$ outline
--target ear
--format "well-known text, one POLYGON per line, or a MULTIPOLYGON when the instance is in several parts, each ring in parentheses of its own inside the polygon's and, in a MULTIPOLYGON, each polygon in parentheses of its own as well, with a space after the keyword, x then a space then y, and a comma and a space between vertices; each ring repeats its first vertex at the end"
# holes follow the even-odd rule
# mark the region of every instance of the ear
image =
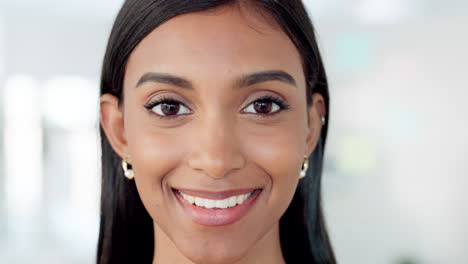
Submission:
POLYGON ((100 98, 100 122, 103 129, 111 146, 116 153, 122 158, 126 156, 128 143, 125 136, 124 123, 123 113, 118 104, 119 100, 118 98, 110 94, 103 94, 100 98))
POLYGON ((308 109, 308 122, 306 142, 306 155, 309 156, 313 153, 320 137, 321 132, 322 128, 322 122, 321 120, 322 116, 325 117, 326 113, 325 101, 322 95, 318 93, 314 93, 312 96, 312 105, 308 109))

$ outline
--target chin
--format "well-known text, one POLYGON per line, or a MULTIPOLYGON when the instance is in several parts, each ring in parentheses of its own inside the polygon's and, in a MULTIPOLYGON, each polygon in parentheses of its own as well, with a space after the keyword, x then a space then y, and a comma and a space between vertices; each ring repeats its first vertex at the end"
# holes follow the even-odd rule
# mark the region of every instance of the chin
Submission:
POLYGON ((196 264, 232 264, 236 263, 244 257, 246 256, 249 247, 244 247, 246 246, 238 243, 225 243, 222 245, 218 244, 214 245, 201 246, 201 244, 194 246, 193 244, 188 248, 180 248, 181 252, 191 261, 196 264))

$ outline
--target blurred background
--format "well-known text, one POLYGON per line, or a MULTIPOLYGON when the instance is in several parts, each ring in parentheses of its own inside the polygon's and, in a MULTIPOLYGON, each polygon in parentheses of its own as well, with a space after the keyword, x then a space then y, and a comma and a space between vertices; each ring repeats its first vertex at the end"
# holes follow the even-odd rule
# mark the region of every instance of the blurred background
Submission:
MULTIPOLYGON (((305 1, 315 25, 330 82, 331 102, 330 128, 323 181, 325 211, 332 241, 340 264, 459 264, 468 263, 468 200, 465 193, 468 188, 468 118, 468 84, 468 0, 311 0, 305 1)), ((94 263, 98 231, 99 189, 98 89, 100 69, 108 35, 122 0, 41 0, 0 0, 0 263, 94 263)))

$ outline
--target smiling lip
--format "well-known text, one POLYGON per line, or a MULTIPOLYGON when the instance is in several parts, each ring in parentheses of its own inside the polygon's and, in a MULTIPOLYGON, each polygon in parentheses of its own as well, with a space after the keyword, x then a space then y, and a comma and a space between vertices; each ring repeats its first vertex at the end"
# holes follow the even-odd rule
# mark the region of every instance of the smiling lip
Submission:
POLYGON ((209 191, 195 190, 191 189, 177 188, 176 190, 183 192, 183 193, 188 195, 207 199, 216 200, 222 200, 229 197, 234 196, 245 194, 255 190, 260 189, 261 188, 250 188, 231 190, 217 192, 209 191))
POLYGON ((178 189, 173 191, 174 194, 183 208, 183 210, 190 219, 196 223, 201 225, 214 227, 215 226, 222 226, 231 224, 239 220, 248 213, 258 199, 257 199, 262 192, 262 190, 257 188, 252 188, 248 189, 242 189, 219 192, 211 192, 180 189, 183 193, 196 196, 202 198, 216 200, 220 200, 232 196, 244 194, 254 191, 250 197, 241 204, 224 209, 209 209, 192 204, 183 198, 178 189))

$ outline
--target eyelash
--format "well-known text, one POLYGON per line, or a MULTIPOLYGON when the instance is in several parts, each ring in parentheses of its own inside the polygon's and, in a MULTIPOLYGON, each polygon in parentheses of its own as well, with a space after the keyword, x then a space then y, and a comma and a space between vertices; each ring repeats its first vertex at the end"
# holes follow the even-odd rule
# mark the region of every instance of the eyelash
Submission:
MULTIPOLYGON (((272 102, 278 105, 280 109, 272 113, 268 114, 257 113, 257 115, 261 116, 262 118, 266 118, 270 116, 272 116, 290 108, 290 105, 285 102, 285 101, 278 97, 272 96, 262 96, 247 106, 249 106, 254 103, 258 101, 263 101, 272 102)), ((172 119, 176 118, 181 115, 170 115, 162 116, 164 115, 155 114, 152 110, 152 108, 162 103, 182 104, 185 108, 186 107, 184 104, 177 100, 170 97, 164 97, 164 96, 154 101, 148 103, 143 106, 159 118, 164 119, 172 119)))

